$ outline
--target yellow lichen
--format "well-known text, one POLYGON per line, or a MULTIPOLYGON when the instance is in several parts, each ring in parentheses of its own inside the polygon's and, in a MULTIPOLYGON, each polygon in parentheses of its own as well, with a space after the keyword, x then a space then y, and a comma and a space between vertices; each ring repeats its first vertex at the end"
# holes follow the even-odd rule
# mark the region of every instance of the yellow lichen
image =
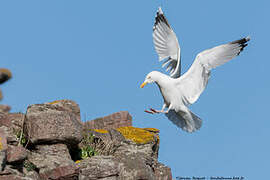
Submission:
POLYGON ((104 129, 92 129, 96 132, 101 133, 108 133, 108 131, 104 129))
POLYGON ((121 127, 116 129, 127 139, 131 140, 136 143, 139 144, 145 144, 155 140, 155 134, 152 133, 147 130, 146 130, 142 128, 138 128, 130 126, 126 126, 128 127, 121 127))
POLYGON ((49 104, 56 104, 61 102, 63 100, 57 100, 53 101, 48 103, 49 104))
POLYGON ((159 133, 161 131, 159 129, 153 128, 142 128, 145 130, 155 133, 159 133))

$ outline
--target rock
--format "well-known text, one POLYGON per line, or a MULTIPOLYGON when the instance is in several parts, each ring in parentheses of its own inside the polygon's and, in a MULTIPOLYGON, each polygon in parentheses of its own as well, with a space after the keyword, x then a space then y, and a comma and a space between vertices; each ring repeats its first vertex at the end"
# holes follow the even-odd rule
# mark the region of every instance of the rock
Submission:
POLYGON ((172 176, 171 169, 163 164, 156 161, 155 161, 153 165, 152 166, 152 167, 154 171, 155 176, 157 180, 172 180, 172 176))
POLYGON ((6 163, 6 151, 1 150, 0 153, 0 172, 4 170, 6 163))
MULTIPOLYGON (((116 180, 118 179, 123 180, 127 179, 132 180, 142 179, 153 180, 157 179, 156 172, 153 171, 151 166, 145 163, 143 158, 139 156, 134 155, 122 156, 94 156, 90 158, 81 161, 76 165, 79 169, 79 180, 98 179, 109 179, 116 180)), ((158 176, 162 178, 166 176, 158 176)))
POLYGON ((78 119, 78 114, 63 106, 57 104, 40 104, 32 105, 27 108, 25 123, 25 127, 26 127, 25 131, 27 135, 31 142, 35 144, 54 143, 64 143, 70 145, 77 145, 81 141, 82 137, 82 126, 78 119))
POLYGON ((40 178, 45 180, 49 179, 58 180, 77 180, 79 175, 79 171, 77 167, 74 165, 70 165, 68 166, 63 166, 57 167, 51 170, 52 171, 48 171, 41 173, 40 174, 40 178))
POLYGON ((11 110, 11 107, 8 105, 2 105, 1 103, 0 108, 0 112, 7 113, 11 110))
POLYGON ((25 177, 17 175, 16 175, 10 174, 12 175, 0 175, 0 179, 3 180, 36 180, 34 179, 29 177, 25 177))
POLYGON ((12 123, 8 117, 8 113, 2 112, 0 110, 0 126, 2 126, 11 127, 12 125, 12 123))
POLYGON ((41 178, 37 172, 35 171, 30 171, 28 172, 28 171, 23 173, 26 175, 24 176, 30 178, 32 180, 40 180, 41 178))
POLYGON ((55 169, 63 167, 71 167, 75 166, 75 164, 72 160, 68 159, 64 159, 61 157, 54 156, 48 155, 44 155, 32 152, 28 159, 28 160, 36 166, 39 171, 40 176, 46 176, 51 173, 57 171, 55 169))
POLYGON ((4 132, 5 135, 7 140, 7 144, 12 145, 17 145, 19 140, 18 139, 14 133, 12 128, 7 127, 5 126, 1 126, 0 129, 1 132, 4 132))
POLYGON ((77 118, 78 122, 81 122, 79 123, 83 124, 81 121, 80 114, 80 110, 79 105, 75 102, 71 100, 57 100, 52 102, 46 103, 49 104, 60 106, 66 109, 66 110, 75 114, 77 118))
POLYGON ((7 145, 7 141, 5 132, 1 129, 0 130, 0 171, 3 171, 5 167, 6 163, 6 155, 8 146, 7 145))
MULTIPOLYGON (((149 179, 147 180, 156 179, 171 179, 171 172, 169 168, 157 162, 158 153, 159 147, 159 138, 158 134, 159 130, 152 128, 138 128, 129 126, 131 127, 122 127, 115 129, 106 130, 100 129, 95 129, 86 132, 93 134, 95 138, 100 139, 107 146, 115 149, 108 151, 110 156, 94 156, 88 159, 82 161, 78 163, 80 170, 80 179, 88 179, 85 177, 90 176, 90 179, 106 178, 117 179, 129 179, 133 180, 142 179, 149 179), (105 169, 109 167, 103 167, 103 163, 106 164, 110 164, 110 169, 105 169), (109 174, 104 173, 105 171, 109 174)), ((99 152, 98 148, 95 150, 99 152)), ((104 154, 103 152, 98 154, 104 154)))
POLYGON ((0 126, 5 126, 11 129, 12 129, 13 132, 18 133, 20 131, 21 131, 23 125, 23 121, 25 117, 26 116, 22 113, 2 113, 0 110, 0 126))
MULTIPOLYGON (((143 154, 143 156, 148 158, 152 157, 157 159, 158 155, 159 145, 159 138, 158 134, 159 130, 152 128, 138 128, 130 126, 128 127, 122 127, 118 128, 115 130, 109 130, 107 134, 109 134, 112 140, 108 142, 111 143, 113 142, 117 143, 121 142, 121 146, 117 148, 115 154, 124 154, 128 155, 131 154, 143 154)), ((94 134, 98 137, 103 136, 103 140, 106 133, 103 133, 103 135, 94 134)), ((99 130, 94 130, 97 132, 102 132, 99 130)))
POLYGON ((119 176, 123 179, 128 179, 133 180, 142 179, 153 180, 155 179, 154 174, 150 166, 145 163, 144 159, 140 156, 134 154, 132 155, 125 155, 118 157, 117 158, 120 163, 120 167, 121 171, 120 170, 119 176))
POLYGON ((15 132, 21 131, 21 130, 23 126, 23 122, 25 118, 25 114, 21 113, 9 113, 8 116, 9 122, 10 120, 12 124, 12 128, 13 128, 15 132))
POLYGON ((23 174, 18 170, 20 169, 21 171, 22 165, 23 164, 20 164, 16 166, 10 165, 6 165, 5 169, 3 170, 5 171, 0 172, 0 175, 12 175, 10 174, 15 175, 21 176, 23 174))
POLYGON ((53 144, 51 145, 38 145, 34 148, 36 149, 35 152, 36 152, 43 155, 48 156, 57 156, 62 158, 65 159, 71 160, 71 155, 70 157, 69 151, 67 145, 63 144, 53 144))
POLYGON ((8 146, 7 145, 7 141, 6 130, 5 132, 4 128, 0 127, 0 150, 2 151, 7 150, 8 146))
POLYGON ((77 168, 75 164, 71 159, 67 146, 64 144, 53 144, 51 145, 37 145, 36 148, 35 152, 32 152, 30 156, 29 154, 28 160, 36 166, 39 170, 39 174, 42 180, 43 179, 76 179, 77 176, 78 178, 78 172, 77 168))
POLYGON ((15 146, 9 145, 7 151, 7 162, 10 163, 14 163, 24 161, 22 160, 26 159, 27 155, 28 154, 26 149, 24 147, 20 146, 15 146))
POLYGON ((25 177, 24 174, 19 171, 17 170, 19 169, 15 169, 18 167, 14 167, 10 165, 8 165, 6 166, 4 171, 0 172, 0 179, 3 180, 1 179, 14 180, 12 179, 19 180, 32 180, 32 178, 25 177))
POLYGON ((0 105, 0 179, 36 180, 49 179, 68 180, 79 179, 126 180, 124 179, 133 180, 141 179, 154 180, 171 180, 172 177, 170 168, 158 162, 159 138, 159 130, 152 128, 140 128, 132 127, 131 117, 128 112, 120 112, 88 122, 82 123, 80 119, 80 111, 79 107, 75 102, 68 100, 61 100, 49 103, 32 105, 28 107, 26 115, 19 113, 10 113, 2 111, 0 105), (30 140, 26 150, 23 146, 18 146, 19 136, 24 127, 24 137, 30 140), (77 160, 85 157, 86 159, 74 162, 73 160, 77 160))
POLYGON ((119 170, 119 164, 117 160, 112 156, 94 156, 90 158, 83 160, 77 164, 77 167, 80 169, 79 174, 79 178, 80 180, 97 179, 107 178, 109 177, 113 179, 118 179, 115 177, 117 177, 120 171, 119 170))
POLYGON ((126 111, 119 111, 121 112, 114 113, 110 115, 100 118, 98 118, 94 120, 88 121, 84 123, 84 129, 107 129, 105 130, 111 129, 115 129, 121 127, 128 126, 132 126, 132 116, 126 111))

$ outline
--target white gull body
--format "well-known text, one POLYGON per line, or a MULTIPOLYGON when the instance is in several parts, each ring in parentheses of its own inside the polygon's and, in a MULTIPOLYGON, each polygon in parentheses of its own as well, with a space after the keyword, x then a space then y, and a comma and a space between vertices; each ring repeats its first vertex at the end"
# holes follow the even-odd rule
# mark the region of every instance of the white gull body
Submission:
POLYGON ((212 48, 204 51, 198 54, 189 70, 184 75, 180 76, 181 69, 180 48, 177 37, 170 26, 161 9, 159 7, 155 20, 153 31, 153 39, 156 50, 159 56, 159 61, 166 59, 162 66, 167 65, 167 71, 170 70, 170 76, 157 71, 150 72, 146 77, 144 82, 141 86, 142 89, 146 84, 155 82, 159 88, 164 100, 164 104, 161 110, 155 110, 151 108, 147 113, 163 113, 177 126, 188 132, 193 132, 199 129, 202 124, 202 120, 189 110, 188 106, 196 102, 200 95, 204 90, 208 82, 211 70, 227 62, 240 54, 241 51, 247 46, 246 42, 251 39, 248 37, 212 48))

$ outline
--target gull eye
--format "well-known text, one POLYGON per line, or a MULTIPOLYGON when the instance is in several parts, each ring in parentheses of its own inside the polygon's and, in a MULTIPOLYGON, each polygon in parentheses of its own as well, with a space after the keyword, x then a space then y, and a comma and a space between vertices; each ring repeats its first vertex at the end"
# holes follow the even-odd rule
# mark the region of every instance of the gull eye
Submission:
POLYGON ((151 76, 148 76, 148 79, 151 79, 151 76))

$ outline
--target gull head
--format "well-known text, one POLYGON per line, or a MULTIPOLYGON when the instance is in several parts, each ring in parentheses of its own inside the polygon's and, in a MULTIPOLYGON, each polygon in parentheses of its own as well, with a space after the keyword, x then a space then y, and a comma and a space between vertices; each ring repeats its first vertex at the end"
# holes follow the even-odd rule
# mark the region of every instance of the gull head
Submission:
POLYGON ((150 83, 152 83, 156 82, 160 79, 161 73, 157 71, 153 71, 148 74, 147 75, 144 82, 140 85, 140 88, 142 88, 146 85, 150 83))

